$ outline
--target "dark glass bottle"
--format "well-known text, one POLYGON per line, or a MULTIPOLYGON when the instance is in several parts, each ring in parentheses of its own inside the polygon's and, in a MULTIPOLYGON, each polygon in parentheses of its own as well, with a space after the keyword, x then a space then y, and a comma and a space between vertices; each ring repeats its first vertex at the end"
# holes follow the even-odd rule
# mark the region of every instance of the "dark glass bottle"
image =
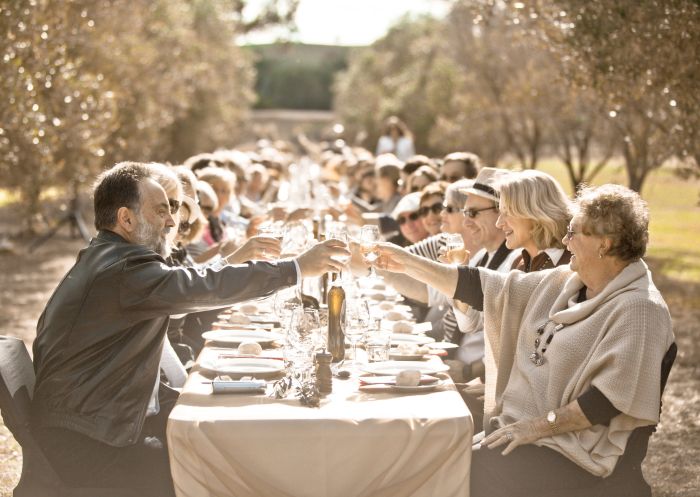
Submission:
POLYGON ((345 309, 345 293, 341 285, 341 280, 338 274, 334 273, 332 277, 332 282, 329 290, 327 299, 328 305, 328 343, 329 351, 333 356, 333 362, 338 362, 344 359, 345 353, 345 345, 342 327, 345 309))

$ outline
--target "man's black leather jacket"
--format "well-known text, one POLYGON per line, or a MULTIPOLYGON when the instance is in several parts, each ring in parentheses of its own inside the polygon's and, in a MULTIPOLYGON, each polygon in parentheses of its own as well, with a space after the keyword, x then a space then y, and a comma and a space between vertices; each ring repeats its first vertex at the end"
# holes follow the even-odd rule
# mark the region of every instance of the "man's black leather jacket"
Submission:
POLYGON ((170 314, 196 312, 226 306, 242 300, 263 296, 296 282, 297 276, 294 261, 276 263, 252 262, 237 266, 226 266, 219 270, 169 267, 159 255, 143 246, 129 243, 115 233, 102 230, 79 255, 75 264, 56 289, 40 318, 33 350, 36 381, 33 402, 33 422, 37 427, 58 427, 72 430, 113 446, 126 446, 136 443, 140 435, 159 366, 162 345, 170 314))

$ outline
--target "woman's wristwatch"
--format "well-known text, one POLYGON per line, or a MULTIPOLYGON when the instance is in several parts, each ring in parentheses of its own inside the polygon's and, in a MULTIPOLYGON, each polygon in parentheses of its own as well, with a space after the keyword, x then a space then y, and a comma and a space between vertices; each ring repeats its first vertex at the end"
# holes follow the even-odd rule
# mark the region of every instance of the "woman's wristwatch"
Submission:
POLYGON ((552 435, 556 435, 557 433, 557 415, 554 410, 552 410, 547 413, 546 418, 547 421, 552 435))

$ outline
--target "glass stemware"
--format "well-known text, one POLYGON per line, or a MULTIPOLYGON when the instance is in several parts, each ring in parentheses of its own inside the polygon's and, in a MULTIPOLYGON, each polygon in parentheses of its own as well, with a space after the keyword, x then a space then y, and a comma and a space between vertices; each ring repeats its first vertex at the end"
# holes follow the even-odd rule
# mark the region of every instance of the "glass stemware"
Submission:
MULTIPOLYGON (((349 242, 349 238, 347 229, 343 223, 333 222, 328 227, 326 234, 326 239, 335 239, 343 242, 347 247, 349 242)), ((331 258, 339 262, 343 265, 346 265, 350 259, 350 255, 345 256, 334 256, 331 258)))
POLYGON ((369 265, 370 269, 369 277, 375 279, 378 277, 374 268, 374 264, 380 256, 377 250, 377 244, 381 239, 378 226, 370 225, 365 225, 361 227, 360 240, 360 249, 364 262, 369 265))
POLYGON ((456 265, 464 263, 465 252, 464 241, 461 234, 457 233, 446 234, 445 255, 450 264, 456 265))
POLYGON ((362 299, 353 299, 351 300, 346 300, 345 318, 341 327, 344 335, 352 347, 352 360, 351 365, 355 367, 359 365, 357 358, 357 344, 365 338, 370 326, 370 313, 367 301, 362 299))
POLYGON ((295 284, 295 286, 280 290, 275 294, 273 306, 274 311, 280 323, 284 326, 288 324, 292 313, 295 309, 302 306, 301 292, 299 286, 295 284))
POLYGON ((319 339, 321 332, 319 316, 317 310, 308 308, 298 307, 292 311, 287 332, 285 336, 285 345, 284 354, 286 366, 294 373, 298 374, 301 380, 303 381, 312 367, 313 361, 313 353, 319 345, 323 346, 319 339))

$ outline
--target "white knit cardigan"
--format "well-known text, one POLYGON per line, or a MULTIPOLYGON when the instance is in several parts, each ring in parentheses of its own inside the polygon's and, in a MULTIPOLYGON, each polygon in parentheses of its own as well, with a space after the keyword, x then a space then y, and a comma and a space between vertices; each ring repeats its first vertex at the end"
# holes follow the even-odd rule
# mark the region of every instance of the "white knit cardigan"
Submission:
POLYGON ((487 366, 497 371, 486 380, 486 417, 494 427, 545 415, 549 411, 570 403, 594 385, 622 413, 612 419, 609 426, 595 425, 588 429, 545 437, 534 443, 554 449, 593 474, 604 477, 611 474, 633 430, 637 427, 658 423, 660 400, 660 370, 663 357, 674 340, 669 311, 662 297, 654 285, 646 263, 639 261, 630 264, 596 296, 578 304, 576 300, 583 283, 568 265, 550 270, 528 273, 515 271, 505 274, 480 268, 484 300, 487 366), (546 351, 544 364, 536 367, 528 357, 533 351, 537 328, 549 321, 543 341, 556 323, 565 325, 554 336, 546 351))

